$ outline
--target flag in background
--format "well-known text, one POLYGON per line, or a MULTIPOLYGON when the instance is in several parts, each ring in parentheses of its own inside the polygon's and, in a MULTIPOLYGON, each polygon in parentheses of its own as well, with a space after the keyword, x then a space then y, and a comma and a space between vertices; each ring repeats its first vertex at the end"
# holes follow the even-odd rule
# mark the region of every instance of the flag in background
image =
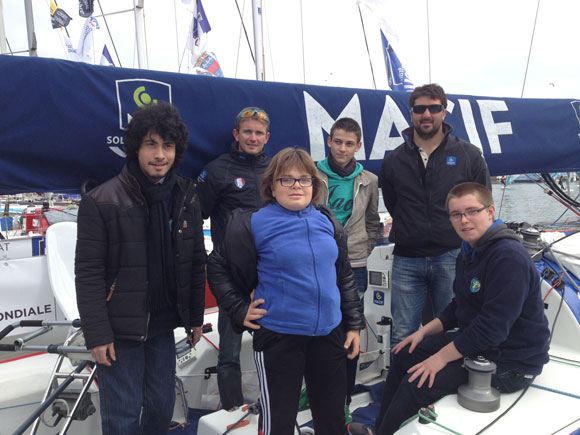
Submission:
POLYGON ((380 31, 383 47, 383 51, 387 73, 389 87, 394 91, 404 91, 409 92, 413 91, 414 87, 408 76, 406 69, 402 66, 401 62, 395 52, 385 35, 382 29, 380 31))
POLYGON ((51 20, 52 28, 55 29, 68 26, 68 25, 72 19, 62 8, 60 8, 51 0, 50 3, 50 8, 51 20))
POLYGON ((384 0, 357 0, 357 4, 366 6, 376 20, 379 27, 389 87, 394 91, 405 91, 410 92, 415 88, 410 79, 406 69, 403 66, 393 47, 399 41, 396 33, 386 20, 388 14, 387 9, 387 2, 384 0))
POLYGON ((93 14, 94 8, 94 0, 79 0, 79 15, 84 18, 88 18, 89 17, 93 14))
POLYGON ((100 65, 107 66, 115 66, 115 65, 106 45, 106 43, 103 48, 102 54, 100 62, 100 65))
MULTIPOLYGON (((191 51, 191 66, 196 74, 210 75, 220 77, 224 77, 220 66, 215 54, 207 49, 208 45, 208 33, 212 30, 204 10, 201 0, 195 0, 193 8, 193 15, 191 24, 189 29, 189 33, 186 47, 191 51)), ((189 2, 183 1, 184 5, 189 2)))

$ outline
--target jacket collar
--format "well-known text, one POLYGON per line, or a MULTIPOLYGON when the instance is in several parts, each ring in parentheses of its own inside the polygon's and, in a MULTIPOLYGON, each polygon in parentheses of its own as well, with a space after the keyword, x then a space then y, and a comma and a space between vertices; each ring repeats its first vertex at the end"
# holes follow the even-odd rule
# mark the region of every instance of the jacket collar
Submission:
MULTIPOLYGON (((405 142, 404 142, 407 147, 414 150, 417 147, 414 143, 414 126, 411 126, 402 131, 402 136, 405 142)), ((443 148, 447 142, 449 136, 453 130, 453 127, 449 124, 445 122, 442 122, 442 127, 444 136, 440 144, 437 148, 443 148)))

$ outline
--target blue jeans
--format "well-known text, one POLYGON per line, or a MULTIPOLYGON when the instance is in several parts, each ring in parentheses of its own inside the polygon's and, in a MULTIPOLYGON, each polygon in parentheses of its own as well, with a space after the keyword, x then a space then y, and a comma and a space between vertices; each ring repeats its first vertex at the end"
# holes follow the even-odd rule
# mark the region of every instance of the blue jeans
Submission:
MULTIPOLYGON (((427 337, 422 341, 412 354, 408 354, 408 346, 393 357, 383 392, 379 414, 376 423, 376 435, 389 435, 395 432, 406 419, 417 413, 419 409, 433 403, 443 397, 457 392, 458 387, 468 382, 468 372, 463 366, 463 359, 456 360, 449 363, 436 375, 433 386, 429 389, 427 380, 420 389, 416 387, 420 378, 411 383, 407 382, 411 375, 407 373, 408 369, 436 353, 455 338, 461 332, 442 333, 427 337)), ((492 375, 491 382, 492 387, 498 388, 502 393, 509 393, 520 390, 531 384, 532 379, 504 369, 498 366, 497 373, 492 375)))
POLYGON ((362 299, 365 292, 368 286, 368 279, 367 266, 363 267, 353 267, 352 269, 357 287, 358 288, 359 296, 362 299))
POLYGON ((97 373, 98 379, 103 434, 110 435, 142 434, 147 435, 167 434, 173 413, 175 400, 175 383, 176 357, 173 330, 155 336, 144 342, 121 340, 115 341, 116 362, 110 367, 99 364, 97 373))
POLYGON ((434 257, 410 257, 394 256, 392 275, 391 308, 393 323, 391 342, 392 347, 417 330, 420 326, 427 293, 431 297, 434 316, 441 312, 449 303, 453 297, 453 283, 455 276, 455 266, 459 248, 434 257))
POLYGON ((217 369, 217 375, 218 387, 220 395, 221 405, 223 409, 230 409, 244 403, 241 378, 240 354, 242 339, 242 334, 235 332, 231 325, 231 321, 226 312, 220 309, 218 318, 219 347, 217 369))

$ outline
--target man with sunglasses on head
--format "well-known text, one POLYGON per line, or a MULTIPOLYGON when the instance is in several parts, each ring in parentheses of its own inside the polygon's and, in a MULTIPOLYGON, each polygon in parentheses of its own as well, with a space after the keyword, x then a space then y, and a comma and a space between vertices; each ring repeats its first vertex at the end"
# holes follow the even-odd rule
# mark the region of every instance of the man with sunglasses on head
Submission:
POLYGON ((390 241, 395 243, 391 296, 391 311, 393 319, 391 346, 394 346, 419 328, 427 296, 431 298, 433 314, 437 316, 449 303, 453 295, 452 286, 455 275, 455 260, 459 252, 460 240, 449 221, 445 208, 446 197, 451 188, 459 183, 471 181, 491 187, 487 166, 480 150, 473 145, 451 134, 452 126, 444 122, 446 114, 447 98, 443 89, 438 84, 428 84, 414 89, 409 98, 412 126, 402 132, 404 142, 384 158, 379 178, 384 202, 393 219, 390 241))
MULTIPOLYGON (((206 166, 198 177, 198 191, 204 219, 211 218, 211 236, 214 247, 221 243, 224 235, 227 218, 234 209, 256 209, 264 205, 260 192, 261 179, 271 159, 264 154, 264 145, 268 142, 270 135, 269 129, 270 121, 268 115, 263 109, 256 107, 246 107, 237 114, 233 131, 234 141, 230 147, 230 151, 221 155, 206 166)), ((218 321, 218 329, 220 340, 217 369, 217 377, 222 409, 233 410, 244 403, 242 390, 240 360, 242 334, 233 330, 229 316, 220 309, 218 321)))

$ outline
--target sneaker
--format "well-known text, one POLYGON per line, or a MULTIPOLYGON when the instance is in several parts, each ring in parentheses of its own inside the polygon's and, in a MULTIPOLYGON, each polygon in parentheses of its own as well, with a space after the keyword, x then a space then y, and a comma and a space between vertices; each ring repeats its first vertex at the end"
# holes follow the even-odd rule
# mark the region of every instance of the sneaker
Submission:
POLYGON ((374 429, 362 423, 354 422, 350 423, 346 425, 346 430, 347 434, 352 435, 375 435, 375 433, 374 429))
POLYGON ((351 423, 352 422, 352 418, 350 412, 349 406, 347 403, 345 406, 345 424, 351 423))

